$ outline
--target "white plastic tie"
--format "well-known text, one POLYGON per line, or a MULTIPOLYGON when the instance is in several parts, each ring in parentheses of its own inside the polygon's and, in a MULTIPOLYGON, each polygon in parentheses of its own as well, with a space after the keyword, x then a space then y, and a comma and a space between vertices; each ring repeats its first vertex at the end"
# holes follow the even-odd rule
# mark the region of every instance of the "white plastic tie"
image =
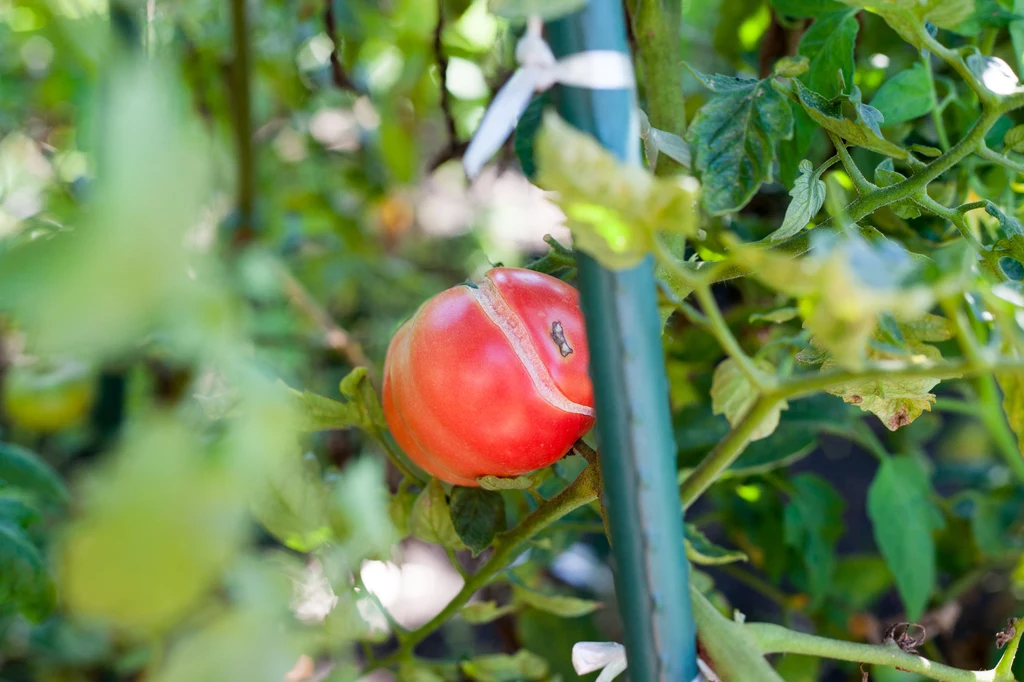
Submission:
POLYGON ((556 84, 592 89, 634 89, 635 81, 632 63, 627 54, 610 50, 589 50, 557 59, 542 35, 543 21, 538 17, 529 17, 526 34, 518 42, 515 54, 519 67, 513 75, 498 92, 486 112, 463 157, 463 164, 468 176, 475 179, 483 166, 501 147, 509 137, 535 94, 546 91, 556 84))

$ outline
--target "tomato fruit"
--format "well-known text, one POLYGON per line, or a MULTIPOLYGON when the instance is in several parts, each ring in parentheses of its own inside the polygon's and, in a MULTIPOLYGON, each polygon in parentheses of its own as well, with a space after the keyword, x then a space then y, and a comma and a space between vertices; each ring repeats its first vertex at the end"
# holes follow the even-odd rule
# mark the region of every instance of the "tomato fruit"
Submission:
POLYGON ((514 477, 552 464, 563 456, 594 424, 594 396, 588 372, 589 354, 577 290, 552 276, 522 269, 498 267, 487 272, 480 284, 467 283, 447 290, 428 300, 396 333, 389 346, 384 367, 383 406, 388 425, 397 442, 420 467, 443 481, 475 487, 477 478, 487 475, 514 477))
POLYGON ((80 422, 90 412, 95 396, 95 377, 87 365, 76 361, 67 361, 56 363, 38 363, 31 365, 16 365, 8 368, 4 376, 2 393, 4 411, 14 424, 33 431, 44 432, 53 432, 80 422))

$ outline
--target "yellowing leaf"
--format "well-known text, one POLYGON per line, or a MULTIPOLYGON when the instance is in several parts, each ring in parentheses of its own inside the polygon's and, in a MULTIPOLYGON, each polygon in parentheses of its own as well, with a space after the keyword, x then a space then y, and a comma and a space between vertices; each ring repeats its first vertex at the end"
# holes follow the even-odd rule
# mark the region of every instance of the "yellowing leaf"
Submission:
MULTIPOLYGON (((720 363, 714 371, 711 392, 713 410, 714 414, 724 414, 731 425, 735 427, 748 413, 758 397, 757 391, 734 359, 730 358, 720 363)), ((772 434, 778 425, 782 410, 788 408, 788 403, 782 401, 765 417, 749 437, 751 441, 762 439, 772 434)), ((774 374, 775 368, 766 361, 760 361, 757 366, 769 374, 774 374)))
MULTIPOLYGON (((929 377, 897 378, 861 379, 850 382, 828 392, 841 397, 845 402, 856 405, 865 411, 875 414, 889 429, 894 431, 912 422, 925 411, 930 411, 936 396, 930 392, 941 380, 929 377)), ((933 361, 941 357, 939 351, 930 345, 913 344, 913 355, 908 357, 884 353, 873 349, 869 356, 874 360, 889 360, 898 358, 912 364, 933 361)), ((837 363, 827 359, 822 366, 823 372, 836 367, 837 363)))

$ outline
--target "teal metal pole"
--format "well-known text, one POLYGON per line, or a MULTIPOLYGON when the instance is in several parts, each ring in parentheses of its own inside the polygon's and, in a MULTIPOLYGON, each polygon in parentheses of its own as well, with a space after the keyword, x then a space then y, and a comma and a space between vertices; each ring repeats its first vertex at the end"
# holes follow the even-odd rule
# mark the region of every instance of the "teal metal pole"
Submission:
MULTIPOLYGON (((580 288, 591 353, 591 374, 595 387, 602 474, 613 548, 617 598, 624 623, 629 677, 634 682, 691 682, 697 675, 695 630, 689 596, 689 569, 683 541, 683 514, 676 481, 676 447, 673 435, 652 259, 625 271, 609 271, 585 254, 578 254, 580 288)), ((636 98, 633 91, 559 87, 554 94, 555 104, 564 120, 589 133, 622 160, 639 163, 639 132, 629 124, 636 98)), ((621 0, 591 0, 583 10, 547 24, 547 39, 558 57, 586 50, 614 50, 628 53, 621 0)))

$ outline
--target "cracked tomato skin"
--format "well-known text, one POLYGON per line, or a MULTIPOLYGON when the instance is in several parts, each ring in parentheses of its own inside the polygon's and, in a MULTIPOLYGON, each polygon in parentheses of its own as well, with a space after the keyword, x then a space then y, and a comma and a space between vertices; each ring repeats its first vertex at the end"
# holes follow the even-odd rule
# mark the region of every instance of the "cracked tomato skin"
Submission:
POLYGON ((387 423, 398 444, 421 468, 445 482, 474 487, 481 476, 513 477, 548 466, 562 457, 594 424, 594 396, 588 372, 589 356, 578 292, 570 285, 544 274, 517 268, 494 268, 486 273, 481 283, 455 286, 428 300, 396 333, 389 346, 384 368, 383 405, 387 423))

